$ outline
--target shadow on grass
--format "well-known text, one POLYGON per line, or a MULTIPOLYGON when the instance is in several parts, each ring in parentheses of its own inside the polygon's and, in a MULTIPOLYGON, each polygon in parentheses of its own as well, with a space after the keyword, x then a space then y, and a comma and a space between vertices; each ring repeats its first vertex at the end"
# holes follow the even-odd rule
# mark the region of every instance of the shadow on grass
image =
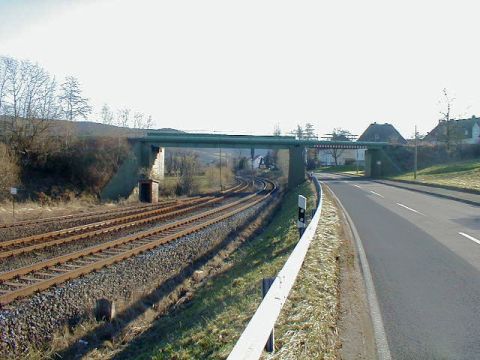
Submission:
MULTIPOLYGON (((290 205, 286 211, 277 211, 274 219, 261 234, 248 241, 237 250, 232 257, 233 266, 226 271, 211 278, 206 285, 199 289, 192 301, 185 303, 164 316, 157 319, 148 330, 134 340, 120 353, 115 356, 116 360, 127 359, 148 359, 219 358, 215 353, 229 350, 233 345, 232 341, 243 329, 251 314, 248 302, 252 300, 256 309, 261 300, 260 286, 258 277, 274 276, 278 268, 269 268, 267 264, 275 259, 280 263, 281 257, 286 257, 294 248, 298 240, 296 231, 285 240, 285 234, 289 233, 296 208, 290 205), (238 308, 237 319, 229 317, 224 325, 234 328, 233 335, 221 327, 215 335, 208 331, 218 316, 224 312, 229 316, 232 312, 225 312, 232 306, 238 308), (202 331, 206 331, 205 337, 202 331)), ((296 203, 296 194, 292 194, 286 206, 296 203)))
POLYGON ((100 324, 83 337, 82 336, 83 344, 77 342, 66 349, 56 354, 54 358, 67 359, 78 359, 93 350, 100 347, 104 341, 113 339, 120 334, 127 326, 138 318, 156 303, 168 297, 178 284, 192 276, 194 271, 212 259, 223 248, 234 239, 237 234, 243 231, 257 218, 259 213, 271 204, 272 201, 278 198, 279 194, 271 196, 273 198, 264 204, 251 216, 245 221, 243 225, 229 232, 221 242, 198 259, 181 269, 179 273, 167 279, 155 290, 131 304, 129 307, 117 315, 114 321, 100 324))

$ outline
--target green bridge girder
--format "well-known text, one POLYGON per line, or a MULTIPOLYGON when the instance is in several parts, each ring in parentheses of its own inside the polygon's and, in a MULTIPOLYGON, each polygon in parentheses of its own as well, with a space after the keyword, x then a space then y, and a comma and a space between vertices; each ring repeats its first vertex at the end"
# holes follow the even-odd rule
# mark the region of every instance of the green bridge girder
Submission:
POLYGON ((389 143, 369 142, 330 141, 314 140, 300 140, 292 136, 267 136, 245 135, 203 134, 154 132, 150 132, 146 136, 129 138, 132 147, 132 151, 129 157, 122 165, 116 174, 102 191, 101 195, 102 199, 116 199, 129 196, 138 182, 142 169, 151 168, 159 147, 217 148, 221 147, 228 148, 273 149, 289 149, 289 160, 288 183, 289 188, 296 186, 305 180, 305 165, 304 156, 306 148, 329 149, 333 148, 344 149, 367 149, 367 165, 372 169, 366 169, 366 175, 373 176, 379 174, 378 162, 381 157, 384 148, 389 143))
POLYGON ((162 146, 185 147, 204 147, 215 148, 221 146, 231 148, 280 148, 287 149, 293 147, 339 148, 352 149, 364 148, 367 149, 380 149, 389 144, 380 142, 358 142, 342 141, 308 140, 299 140, 292 136, 273 136, 239 135, 209 134, 178 133, 150 132, 145 137, 129 138, 134 141, 157 144, 162 144, 162 146))

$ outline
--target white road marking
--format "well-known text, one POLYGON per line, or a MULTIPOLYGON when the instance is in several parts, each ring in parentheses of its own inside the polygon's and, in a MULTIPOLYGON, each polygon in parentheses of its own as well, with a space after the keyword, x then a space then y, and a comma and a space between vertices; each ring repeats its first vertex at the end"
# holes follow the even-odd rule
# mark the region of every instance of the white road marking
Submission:
POLYGON ((354 184, 352 185, 358 188, 361 189, 361 187, 359 185, 354 184))
POLYGON ((459 234, 478 244, 480 245, 480 240, 479 240, 475 238, 474 237, 462 232, 459 232, 459 234))
POLYGON ((370 190, 370 192, 382 198, 384 198, 384 196, 380 194, 370 190))
POLYGON ((395 203, 398 205, 415 213, 425 216, 424 214, 418 211, 407 206, 400 203, 395 203))

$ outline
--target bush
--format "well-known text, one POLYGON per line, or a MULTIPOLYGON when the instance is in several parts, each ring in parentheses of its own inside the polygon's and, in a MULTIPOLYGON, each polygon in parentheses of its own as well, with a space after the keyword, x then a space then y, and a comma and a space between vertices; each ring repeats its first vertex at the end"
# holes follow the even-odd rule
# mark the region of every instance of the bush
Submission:
POLYGON ((0 143, 0 199, 4 199, 8 196, 10 187, 20 186, 20 167, 18 164, 18 160, 15 156, 10 150, 4 143, 0 143))

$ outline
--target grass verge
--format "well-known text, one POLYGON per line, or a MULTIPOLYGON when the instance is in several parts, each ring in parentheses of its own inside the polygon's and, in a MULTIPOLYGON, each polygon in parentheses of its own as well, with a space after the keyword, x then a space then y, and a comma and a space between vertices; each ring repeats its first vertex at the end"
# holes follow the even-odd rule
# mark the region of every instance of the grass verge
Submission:
POLYGON ((155 323, 122 353, 117 355, 117 358, 155 359, 222 359, 226 358, 249 320, 261 301, 260 282, 262 278, 276 276, 299 239, 296 227, 297 195, 302 194, 308 197, 310 209, 314 206, 315 199, 313 185, 306 183, 289 192, 285 197, 280 209, 271 222, 260 235, 246 242, 232 256, 224 260, 227 264, 226 270, 217 276, 209 279, 204 286, 199 289, 191 300, 177 306, 168 314, 157 319, 155 323))
POLYGON ((339 261, 341 242, 341 229, 338 211, 330 197, 326 194, 323 205, 322 216, 317 232, 311 244, 298 277, 278 320, 276 328, 276 340, 277 352, 263 357, 267 359, 337 359, 340 345, 337 322, 339 314, 339 295, 340 265, 339 261))
MULTIPOLYGON (((458 162, 433 166, 422 169, 417 172, 417 178, 415 182, 427 184, 441 185, 463 189, 467 189, 480 191, 480 160, 470 161, 458 162)), ((390 178, 396 180, 406 180, 413 181, 413 172, 409 172, 390 178)))

